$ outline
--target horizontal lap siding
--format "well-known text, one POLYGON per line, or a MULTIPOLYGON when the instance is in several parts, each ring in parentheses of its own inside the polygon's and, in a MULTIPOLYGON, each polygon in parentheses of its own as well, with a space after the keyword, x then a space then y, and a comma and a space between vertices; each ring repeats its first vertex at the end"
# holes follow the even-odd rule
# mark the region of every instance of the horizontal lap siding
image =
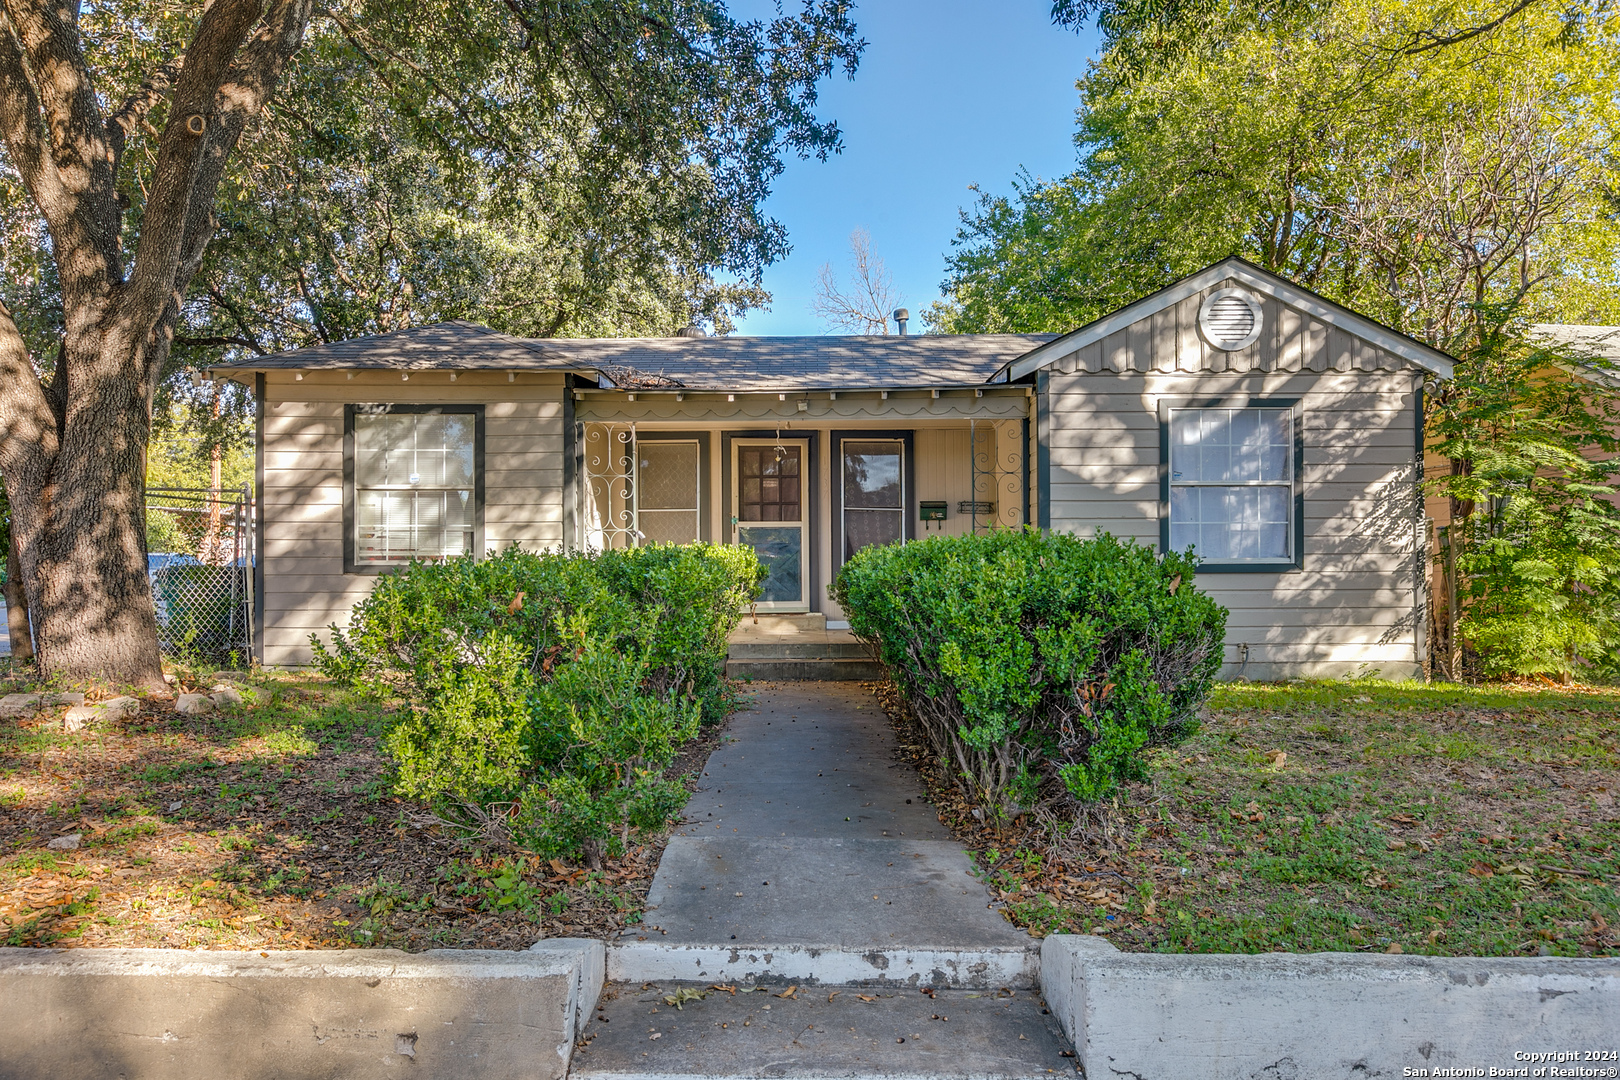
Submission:
MULTIPOLYGON (((1259 678, 1348 673, 1369 668, 1400 675, 1413 674, 1418 664, 1414 543, 1415 481, 1413 457, 1416 374, 1386 371, 1153 374, 1127 370, 1124 374, 1051 371, 1048 377, 1049 508, 1052 528, 1087 536, 1103 531, 1157 547, 1160 535, 1158 402, 1162 398, 1202 400, 1232 395, 1303 399, 1304 569, 1282 573, 1201 574, 1197 584, 1229 610, 1225 674, 1259 678)), ((1140 347, 1123 331, 1099 344, 1106 350, 1140 347)))
POLYGON ((309 634, 327 638, 330 624, 345 626, 353 605, 370 593, 376 575, 343 573, 343 408, 345 401, 392 401, 400 404, 485 404, 485 548, 493 552, 516 542, 529 549, 556 548, 563 540, 563 462, 562 379, 510 387, 500 384, 409 387, 410 397, 393 388, 301 383, 271 386, 266 407, 263 456, 265 479, 261 508, 264 545, 264 662, 274 667, 310 663, 309 634))

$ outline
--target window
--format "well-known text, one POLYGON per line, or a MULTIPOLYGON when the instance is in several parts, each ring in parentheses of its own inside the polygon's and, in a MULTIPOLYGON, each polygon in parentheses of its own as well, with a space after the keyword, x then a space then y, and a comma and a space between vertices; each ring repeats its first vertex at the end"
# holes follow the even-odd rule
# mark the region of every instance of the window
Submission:
POLYGON ((738 448, 738 474, 740 489, 740 520, 748 522, 801 522, 801 466, 803 449, 800 445, 772 446, 749 445, 738 448))
POLYGON ((902 440, 845 440, 841 442, 842 472, 843 557, 846 561, 866 545, 896 543, 904 537, 903 444, 902 440))
POLYGON ((1290 563, 1296 560, 1294 497, 1295 464, 1294 415, 1291 405, 1238 408, 1178 408, 1169 410, 1168 548, 1179 552, 1192 547, 1201 560, 1211 563, 1290 563))
POLYGON ((377 566, 402 564, 412 559, 443 559, 477 552, 481 521, 481 408, 470 407, 349 406, 350 450, 352 457, 351 564, 377 566))
POLYGON ((643 438, 636 441, 637 471, 635 488, 637 528, 643 543, 663 542, 688 543, 699 539, 699 493, 700 447, 699 441, 650 439, 643 438))

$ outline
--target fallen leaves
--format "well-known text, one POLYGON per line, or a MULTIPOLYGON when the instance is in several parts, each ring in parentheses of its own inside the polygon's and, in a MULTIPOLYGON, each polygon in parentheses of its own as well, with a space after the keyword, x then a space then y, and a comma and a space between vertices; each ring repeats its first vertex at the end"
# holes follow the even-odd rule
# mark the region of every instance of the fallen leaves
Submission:
POLYGON ((663 1000, 668 1004, 682 1011, 686 1002, 703 1000, 709 992, 688 987, 681 987, 673 994, 664 996, 663 1000))
POLYGON ((1287 752, 1280 749, 1274 749, 1267 751, 1264 755, 1270 764, 1271 770, 1279 770, 1283 769, 1286 763, 1288 756, 1287 752))
POLYGON ((775 995, 778 998, 796 1000, 795 996, 799 988, 796 984, 783 992, 775 995))
POLYGON ((1229 813, 1233 820, 1257 823, 1265 821, 1265 815, 1256 801, 1252 800, 1241 810, 1234 808, 1230 809, 1229 813))

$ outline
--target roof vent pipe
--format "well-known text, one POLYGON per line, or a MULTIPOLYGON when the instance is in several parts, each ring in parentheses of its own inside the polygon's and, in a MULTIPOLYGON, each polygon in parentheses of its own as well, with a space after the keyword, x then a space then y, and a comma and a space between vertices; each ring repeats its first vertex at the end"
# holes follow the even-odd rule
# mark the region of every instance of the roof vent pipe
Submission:
POLYGON ((678 331, 675 336, 682 338, 703 338, 707 336, 706 332, 701 327, 694 324, 684 327, 678 331))
POLYGON ((909 311, 905 308, 898 308, 893 311, 892 315, 897 325, 897 331, 900 336, 907 336, 907 325, 909 318, 909 311))

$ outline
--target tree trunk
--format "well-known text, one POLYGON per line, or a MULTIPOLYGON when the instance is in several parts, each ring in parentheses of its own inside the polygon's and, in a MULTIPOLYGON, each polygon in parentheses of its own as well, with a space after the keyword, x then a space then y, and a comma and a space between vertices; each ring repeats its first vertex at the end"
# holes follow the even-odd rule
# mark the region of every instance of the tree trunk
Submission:
POLYGON ((10 535, 7 559, 7 573, 4 585, 4 598, 6 603, 10 653, 13 663, 32 663, 35 656, 26 595, 22 582, 22 573, 15 531, 10 535))
POLYGON ((144 491, 145 453, 150 421, 141 379, 102 374, 132 365, 129 359, 99 356, 77 366, 96 386, 71 391, 62 420, 60 447, 39 479, 15 474, 8 478, 13 510, 13 530, 41 674, 74 680, 101 679, 122 685, 162 689, 163 683, 146 559, 144 491))
POLYGON ((177 61, 112 113, 98 97, 78 32, 79 3, 50 4, 45 0, 0 1, 0 134, 8 160, 47 227, 60 285, 63 325, 54 364, 34 358, 10 311, 0 302, 0 462, 12 501, 13 534, 41 672, 74 680, 97 678, 129 686, 163 688, 145 546, 144 477, 153 400, 186 289, 197 272, 216 224, 213 208, 217 188, 243 132, 269 101, 287 61, 300 49, 314 0, 215 0, 199 6, 194 34, 177 61), (127 193, 119 191, 120 162, 129 132, 166 98, 164 125, 142 174, 138 240, 126 245, 127 193), (52 371, 49 385, 41 385, 40 370, 52 371))

